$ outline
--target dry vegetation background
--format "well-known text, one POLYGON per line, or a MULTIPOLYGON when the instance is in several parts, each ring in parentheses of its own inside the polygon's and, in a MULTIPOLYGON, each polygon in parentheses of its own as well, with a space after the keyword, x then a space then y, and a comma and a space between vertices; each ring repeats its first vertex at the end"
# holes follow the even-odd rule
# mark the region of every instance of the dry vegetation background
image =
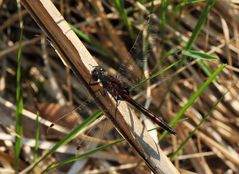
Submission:
MULTIPOLYGON (((183 118, 178 121, 174 127, 177 132, 177 136, 167 135, 164 139, 160 139, 161 129, 151 131, 155 141, 159 143, 165 154, 171 157, 181 145, 182 149, 172 159, 173 163, 181 173, 198 173, 202 174, 239 173, 239 109, 238 80, 239 40, 238 36, 239 22, 239 0, 218 0, 204 19, 205 21, 196 40, 192 44, 192 49, 218 56, 218 61, 207 61, 195 58, 186 58, 183 63, 178 63, 154 78, 148 81, 132 92, 135 99, 168 122, 173 119, 215 70, 223 63, 228 64, 214 80, 185 112, 183 118), (200 123, 201 127, 191 135, 190 134, 200 123)), ((54 131, 55 127, 48 129, 49 124, 66 114, 57 124, 72 129, 79 122, 93 114, 98 110, 94 102, 74 74, 64 66, 44 34, 24 8, 19 6, 15 0, 1 0, 0 5, 0 173, 14 173, 15 167, 14 142, 16 135, 16 79, 18 60, 18 55, 22 56, 21 69, 21 91, 24 105, 22 126, 23 130, 23 144, 21 148, 18 171, 23 171, 55 143, 59 141, 65 134, 54 131), (45 126, 40 122, 40 137, 38 141, 36 137, 37 125, 35 114, 38 112, 43 119, 50 120, 45 126), (23 23, 22 40, 20 40, 20 23, 23 23), (40 142, 36 151, 34 150, 35 142, 40 142)), ((53 2, 66 20, 73 26, 74 30, 97 61, 102 66, 114 76, 118 72, 124 72, 122 76, 130 84, 138 85, 143 76, 152 77, 157 72, 183 59, 183 55, 174 49, 183 50, 195 29, 201 14, 208 1, 168 1, 168 7, 163 9, 162 1, 155 0, 150 16, 151 2, 140 3, 132 0, 124 1, 124 9, 118 9, 113 1, 87 1, 61 0, 53 2), (122 14, 128 13, 125 19, 122 14)), ((132 148, 126 142, 122 142, 99 151, 89 156, 85 155, 83 160, 78 160, 53 170, 56 173, 143 173, 150 173, 149 169, 132 148)), ((32 173, 41 173, 43 169, 53 162, 58 162, 85 151, 110 142, 120 136, 106 120, 100 121, 92 126, 84 133, 89 135, 81 136, 70 143, 62 146, 35 167, 32 173)), ((144 119, 143 124, 149 129, 156 126, 144 119)))

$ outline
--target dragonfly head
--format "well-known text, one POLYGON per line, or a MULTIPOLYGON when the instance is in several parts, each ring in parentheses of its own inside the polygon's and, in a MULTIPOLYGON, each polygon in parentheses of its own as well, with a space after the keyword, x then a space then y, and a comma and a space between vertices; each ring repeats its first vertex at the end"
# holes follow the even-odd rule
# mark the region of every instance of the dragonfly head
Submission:
POLYGON ((92 76, 92 78, 94 81, 98 81, 105 73, 105 71, 102 67, 98 66, 97 66, 92 70, 92 74, 91 72, 92 76))

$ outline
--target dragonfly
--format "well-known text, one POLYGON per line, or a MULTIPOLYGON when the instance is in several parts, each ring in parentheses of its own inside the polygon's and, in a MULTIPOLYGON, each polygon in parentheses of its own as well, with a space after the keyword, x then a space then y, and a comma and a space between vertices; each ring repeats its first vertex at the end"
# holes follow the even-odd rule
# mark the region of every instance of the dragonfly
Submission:
MULTIPOLYGON (((146 116, 154 122, 156 123, 162 128, 167 131, 171 134, 175 135, 176 133, 176 131, 169 126, 164 120, 158 117, 154 114, 145 108, 140 104, 133 99, 130 95, 129 88, 125 83, 114 77, 110 75, 108 75, 106 71, 100 66, 95 66, 91 73, 92 77, 93 80, 97 82, 98 81, 102 84, 104 89, 111 94, 111 95, 116 101, 117 102, 121 100, 123 101, 127 101, 129 103, 144 114, 146 116)), ((93 83, 89 85, 93 85, 98 83, 93 83)))

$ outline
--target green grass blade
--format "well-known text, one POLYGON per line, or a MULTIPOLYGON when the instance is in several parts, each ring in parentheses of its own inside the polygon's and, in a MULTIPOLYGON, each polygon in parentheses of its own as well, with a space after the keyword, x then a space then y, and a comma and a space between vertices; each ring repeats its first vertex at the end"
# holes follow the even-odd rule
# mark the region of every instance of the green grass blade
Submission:
POLYGON ((213 55, 209 55, 209 54, 194 50, 184 50, 183 52, 182 50, 182 55, 183 55, 197 59, 199 59, 211 61, 217 60, 219 59, 218 57, 213 55))
POLYGON ((203 116, 203 118, 200 122, 195 128, 184 140, 177 149, 170 157, 171 160, 174 160, 178 155, 180 151, 184 148, 186 144, 189 140, 196 132, 209 117, 212 113, 218 104, 222 101, 225 96, 229 91, 228 89, 219 99, 210 110, 204 118, 203 116))
POLYGON ((21 148, 22 144, 22 137, 23 131, 22 118, 23 102, 21 88, 21 71, 22 53, 22 27, 20 27, 20 37, 17 59, 17 63, 16 82, 16 122, 15 127, 16 135, 17 135, 15 139, 15 162, 16 168, 18 168, 20 157, 21 148))
POLYGON ((88 126, 92 123, 99 117, 102 115, 102 112, 98 111, 93 115, 89 117, 85 120, 78 126, 74 129, 68 134, 64 137, 63 136, 62 140, 57 143, 50 149, 40 158, 33 164, 32 165, 30 170, 31 170, 43 160, 49 156, 49 155, 53 153, 60 147, 65 144, 69 142, 80 134, 82 129, 83 129, 87 126, 88 126))
POLYGON ((163 0, 161 1, 160 10, 160 14, 159 12, 160 18, 160 26, 161 36, 164 37, 165 30, 166 20, 166 16, 168 8, 168 0, 163 0))
POLYGON ((153 74, 156 70, 157 72, 158 67, 166 62, 168 57, 172 55, 174 56, 178 56, 180 54, 178 53, 182 53, 180 52, 182 51, 177 48, 171 48, 170 50, 165 53, 164 54, 160 60, 160 61, 157 62, 154 66, 152 70, 153 74))
POLYGON ((15 157, 16 167, 18 168, 19 161, 22 143, 22 135, 23 131, 22 122, 22 115, 23 105, 23 101, 21 97, 20 100, 19 98, 17 102, 16 117, 16 130, 15 147, 15 157))
POLYGON ((132 87, 131 86, 130 91, 134 90, 139 87, 143 84, 149 80, 153 79, 154 78, 155 78, 163 73, 168 70, 172 68, 177 65, 177 64, 181 62, 181 60, 179 60, 166 67, 162 69, 157 72, 153 73, 155 74, 150 75, 150 77, 142 80, 138 83, 132 87))
MULTIPOLYGON (((210 67, 205 63, 203 63, 205 62, 201 60, 197 62, 197 63, 204 72, 208 77, 212 75, 212 71, 210 67)), ((216 81, 218 84, 220 83, 216 80, 216 81)))
POLYGON ((187 50, 189 50, 192 46, 192 45, 195 41, 196 40, 199 33, 203 25, 206 20, 208 14, 211 9, 215 3, 215 0, 208 0, 206 6, 203 10, 195 27, 192 33, 192 36, 191 36, 189 41, 187 43, 184 49, 187 50))
POLYGON ((76 161, 79 160, 83 159, 94 153, 104 150, 107 148, 112 147, 112 146, 117 144, 125 140, 123 139, 120 139, 116 140, 111 143, 106 144, 90 150, 83 153, 79 155, 71 157, 72 158, 68 158, 68 159, 61 162, 56 162, 49 165, 43 172, 43 173, 48 172, 51 170, 56 169, 54 168, 60 167, 62 166, 76 161))
POLYGON ((129 19, 128 18, 127 12, 126 11, 124 7, 124 2, 121 0, 113 0, 114 3, 116 8, 118 11, 122 19, 124 24, 127 28, 128 31, 131 38, 132 39, 134 40, 136 38, 134 34, 132 25, 129 19))
POLYGON ((180 8, 185 7, 183 6, 191 5, 199 3, 206 1, 207 0, 185 0, 181 2, 174 8, 177 10, 180 8))
MULTIPOLYGON (((187 51, 190 50, 193 44, 197 38, 198 35, 201 29, 201 28, 206 20, 206 18, 209 12, 213 6, 215 2, 215 0, 208 0, 206 5, 202 12, 198 21, 196 25, 188 42, 185 44, 184 49, 185 50, 187 51)), ((181 61, 178 66, 179 67, 181 67, 184 63, 184 62, 187 57, 188 56, 182 55, 181 60, 181 61)), ((174 80, 175 82, 177 77, 176 77, 175 75, 169 83, 168 89, 170 89, 172 84, 173 84, 174 80)), ((165 97, 166 96, 168 92, 165 92, 164 96, 162 97, 165 97)))
POLYGON ((37 111, 37 115, 35 123, 35 131, 36 129, 35 134, 35 139, 34 154, 34 160, 35 162, 38 157, 37 153, 38 154, 39 141, 40 133, 40 125, 39 118, 39 114, 37 111))
MULTIPOLYGON (((74 25, 70 25, 71 29, 83 40, 93 45, 96 43, 97 47, 100 46, 100 43, 99 43, 95 40, 93 39, 89 36, 81 31, 76 27, 74 25)), ((102 47, 98 47, 100 48, 102 47)))
MULTIPOLYGON (((197 91, 188 101, 180 110, 177 114, 169 124, 170 126, 174 126, 183 116, 186 111, 195 101, 208 86, 217 76, 223 69, 223 68, 227 65, 223 64, 221 66, 217 68, 215 72, 210 76, 208 80, 205 81, 202 85, 197 91)), ((164 131, 160 138, 161 141, 167 134, 167 131, 164 131)))
POLYGON ((116 63, 119 63, 119 59, 112 54, 109 50, 102 46, 101 42, 100 44, 99 42, 88 35, 84 33, 74 26, 72 25, 70 25, 72 30, 76 33, 78 37, 79 37, 88 43, 93 47, 94 47, 94 50, 103 56, 111 59, 116 63))
POLYGON ((146 0, 138 0, 138 2, 142 3, 140 4, 144 4, 148 1, 146 0))

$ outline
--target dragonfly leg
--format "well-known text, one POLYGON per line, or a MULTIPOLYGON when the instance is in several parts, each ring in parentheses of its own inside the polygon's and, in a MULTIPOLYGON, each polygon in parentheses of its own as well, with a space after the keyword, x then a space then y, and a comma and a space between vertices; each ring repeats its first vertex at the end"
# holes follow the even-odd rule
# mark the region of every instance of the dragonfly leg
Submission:
POLYGON ((101 90, 102 96, 106 97, 105 96, 107 95, 107 91, 104 87, 102 91, 101 90))

